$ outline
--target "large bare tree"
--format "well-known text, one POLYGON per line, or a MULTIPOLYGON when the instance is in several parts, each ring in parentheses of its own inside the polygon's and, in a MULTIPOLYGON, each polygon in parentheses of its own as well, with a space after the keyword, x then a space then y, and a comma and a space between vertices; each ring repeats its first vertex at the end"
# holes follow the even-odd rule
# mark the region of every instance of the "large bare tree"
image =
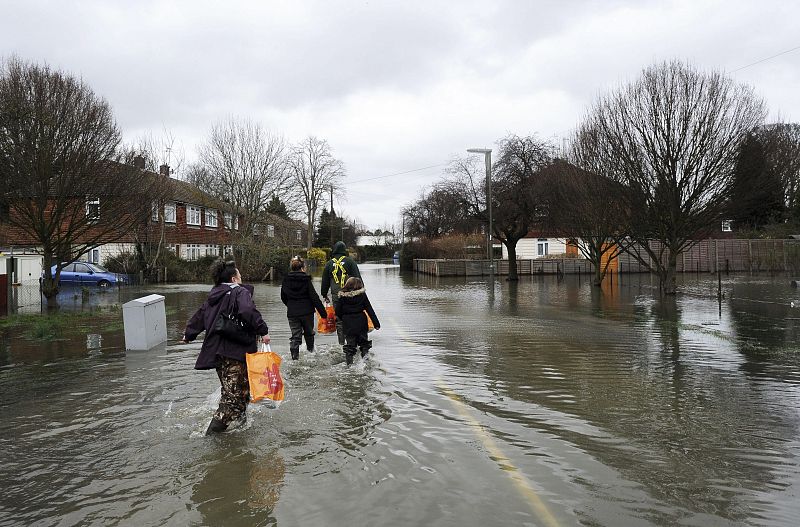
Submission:
MULTIPOLYGON (((189 181, 223 201, 229 203, 236 214, 241 214, 248 218, 254 218, 266 210, 273 196, 284 197, 291 180, 291 173, 287 169, 287 151, 285 142, 282 137, 270 133, 259 124, 249 119, 230 118, 213 125, 210 133, 199 151, 199 164, 190 168, 187 177, 189 181)), ((244 227, 239 233, 246 238, 253 234, 254 221, 246 221, 244 227)))
POLYGON ((327 141, 313 136, 309 136, 293 147, 289 162, 294 185, 294 189, 300 202, 302 203, 307 224, 307 244, 309 249, 313 246, 314 236, 314 227, 318 210, 326 195, 333 187, 334 191, 345 177, 345 167, 342 161, 334 157, 332 150, 327 141))
POLYGON ((112 161, 117 158, 120 134, 110 106, 83 81, 67 73, 13 58, 4 64, 0 73, 0 174, 2 200, 8 208, 7 225, 21 237, 34 240, 42 250, 44 271, 42 290, 50 306, 56 305, 61 269, 91 249, 106 242, 117 241, 130 226, 132 218, 138 218, 151 207, 148 182, 126 166, 112 161))
POLYGON ((624 196, 631 221, 627 231, 635 243, 629 252, 659 277, 662 293, 676 293, 676 274, 678 256, 717 227, 729 193, 739 146, 747 133, 762 122, 766 113, 765 104, 750 87, 736 83, 720 72, 702 72, 679 61, 669 61, 646 68, 639 79, 596 99, 577 134, 590 133, 595 135, 596 145, 587 153, 588 158, 578 160, 583 168, 617 181, 626 189, 624 196))

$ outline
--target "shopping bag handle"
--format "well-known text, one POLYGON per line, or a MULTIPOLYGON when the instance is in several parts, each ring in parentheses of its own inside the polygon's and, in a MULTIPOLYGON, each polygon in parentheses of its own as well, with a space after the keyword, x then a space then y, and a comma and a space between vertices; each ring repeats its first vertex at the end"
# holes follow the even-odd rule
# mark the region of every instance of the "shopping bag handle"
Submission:
POLYGON ((259 347, 258 352, 271 352, 271 347, 269 343, 267 343, 259 342, 259 347))

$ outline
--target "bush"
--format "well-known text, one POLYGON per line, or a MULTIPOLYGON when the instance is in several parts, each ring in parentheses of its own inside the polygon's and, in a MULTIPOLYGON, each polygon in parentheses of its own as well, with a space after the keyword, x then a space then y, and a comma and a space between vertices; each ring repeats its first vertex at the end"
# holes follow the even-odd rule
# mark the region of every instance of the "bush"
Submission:
POLYGON ((387 245, 366 245, 368 246, 358 247, 357 249, 360 261, 387 259, 392 259, 395 249, 393 246, 387 245))
POLYGON ((736 238, 743 239, 783 239, 790 238, 791 235, 800 233, 800 226, 793 223, 778 223, 763 226, 759 229, 755 229, 744 226, 737 226, 736 233, 736 238))
POLYGON ((121 274, 135 274, 139 272, 139 264, 134 254, 130 252, 124 252, 114 256, 107 257, 103 262, 103 266, 110 272, 121 274))
POLYGON ((475 235, 453 235, 436 238, 422 238, 406 243, 401 252, 400 266, 403 271, 412 269, 414 259, 486 259, 486 238, 482 235, 475 235))
POLYGON ((437 253, 430 240, 426 238, 421 239, 406 243, 401 251, 400 262, 400 266, 401 270, 413 270, 413 259, 428 259, 437 258, 437 253))
POLYGON ((243 279, 250 281, 262 281, 269 278, 269 273, 271 267, 274 272, 271 279, 278 279, 288 273, 290 259, 295 255, 289 247, 277 247, 252 244, 241 247, 237 252, 236 257, 237 266, 242 274, 243 279))
POLYGON ((321 248, 313 247, 307 251, 306 260, 315 260, 319 266, 324 266, 327 261, 329 257, 329 248, 328 250, 321 248))

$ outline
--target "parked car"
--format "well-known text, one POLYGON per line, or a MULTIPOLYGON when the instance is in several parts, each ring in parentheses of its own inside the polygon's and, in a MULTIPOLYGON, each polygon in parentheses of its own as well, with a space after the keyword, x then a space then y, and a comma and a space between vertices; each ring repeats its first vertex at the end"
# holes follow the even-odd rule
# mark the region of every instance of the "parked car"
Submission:
MULTIPOLYGON (((110 272, 98 265, 86 262, 75 262, 67 265, 61 270, 60 281, 61 284, 80 285, 95 285, 101 287, 107 287, 111 285, 119 285, 127 283, 127 277, 110 272)), ((51 273, 54 275, 56 271, 56 266, 51 266, 51 273)))

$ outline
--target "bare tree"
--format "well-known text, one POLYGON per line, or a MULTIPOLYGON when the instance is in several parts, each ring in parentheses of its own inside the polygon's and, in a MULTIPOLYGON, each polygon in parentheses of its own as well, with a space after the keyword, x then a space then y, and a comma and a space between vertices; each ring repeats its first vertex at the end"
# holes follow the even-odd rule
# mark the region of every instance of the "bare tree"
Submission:
POLYGON ((165 129, 162 135, 157 137, 151 133, 143 134, 131 144, 123 146, 122 156, 125 163, 149 172, 139 174, 151 181, 150 192, 153 208, 151 212, 132 224, 129 232, 133 239, 138 267, 143 272, 145 277, 152 278, 165 248, 166 220, 164 213, 164 205, 172 196, 174 190, 171 176, 182 171, 185 157, 182 146, 178 145, 171 131, 165 129))
MULTIPOLYGON (((622 253, 627 244, 625 229, 627 222, 625 209, 620 199, 620 190, 619 185, 606 178, 581 169, 564 161, 557 161, 553 167, 553 180, 556 191, 554 201, 558 206, 551 209, 551 221, 566 238, 573 241, 582 255, 593 265, 594 271, 593 285, 600 286, 614 260, 622 253)), ((585 137, 573 142, 573 151, 580 153, 583 147, 582 141, 592 140, 585 137)))
MULTIPOLYGON (((287 155, 285 142, 282 137, 269 133, 260 125, 248 119, 237 119, 231 118, 213 125, 210 134, 199 150, 199 164, 190 168, 187 179, 219 199, 230 204, 235 213, 255 218, 267 208, 273 196, 283 197, 291 180, 291 174, 287 169, 287 155)), ((249 220, 240 232, 243 237, 251 236, 253 232, 253 222, 249 220)))
POLYGON ((132 166, 136 157, 141 157, 144 161, 144 169, 158 174, 162 169, 161 167, 166 166, 170 168, 170 175, 180 178, 185 166, 185 153, 183 147, 179 144, 171 131, 165 128, 160 136, 156 136, 152 132, 148 132, 135 139, 132 143, 123 145, 122 150, 122 161, 132 166))
MULTIPOLYGON (((531 136, 521 137, 512 134, 498 142, 498 158, 491 173, 493 220, 493 236, 506 246, 509 262, 509 272, 507 280, 518 280, 516 253, 517 243, 535 226, 546 227, 551 203, 550 184, 544 170, 552 164, 551 152, 555 149, 548 143, 531 136)), ((456 177, 451 183, 463 191, 465 204, 474 215, 484 220, 488 218, 486 203, 487 189, 483 183, 484 175, 478 172, 475 165, 466 160, 456 160, 451 166, 451 174, 456 177)))
POLYGON ((335 188, 342 180, 345 174, 345 168, 342 162, 333 156, 332 150, 326 140, 310 136, 293 147, 289 160, 289 164, 297 196, 304 206, 304 213, 307 224, 307 242, 309 250, 313 245, 314 237, 314 227, 318 208, 325 198, 326 194, 331 188, 335 188))
POLYGON ((35 240, 42 250, 44 271, 42 290, 50 306, 56 305, 61 269, 90 249, 107 242, 117 240, 130 227, 131 221, 150 209, 148 182, 124 165, 111 161, 117 157, 120 135, 110 105, 82 81, 64 72, 12 58, 5 63, 0 74, 0 179, 3 183, 2 200, 9 208, 7 223, 21 237, 35 240))
MULTIPOLYGON (((405 232, 413 237, 422 237, 435 238, 456 233, 470 233, 480 228, 481 221, 474 216, 474 212, 468 207, 464 207, 465 193, 459 180, 458 185, 451 182, 441 182, 428 189, 422 191, 418 200, 403 209, 405 223, 405 232)), ((471 158, 453 160, 453 166, 458 166, 463 170, 471 170, 473 166, 471 158)), ((465 177, 465 181, 472 184, 472 179, 465 177)))
POLYGON ((746 134, 763 121, 766 112, 764 102, 755 96, 751 88, 737 84, 719 72, 700 72, 678 61, 671 61, 646 68, 639 79, 611 93, 600 96, 589 111, 578 133, 595 133, 595 145, 582 160, 581 167, 619 182, 626 189, 624 195, 631 222, 628 229, 631 238, 637 242, 629 252, 643 265, 658 275, 662 291, 667 294, 675 294, 677 259, 680 254, 716 228, 727 199, 739 146, 746 134))

